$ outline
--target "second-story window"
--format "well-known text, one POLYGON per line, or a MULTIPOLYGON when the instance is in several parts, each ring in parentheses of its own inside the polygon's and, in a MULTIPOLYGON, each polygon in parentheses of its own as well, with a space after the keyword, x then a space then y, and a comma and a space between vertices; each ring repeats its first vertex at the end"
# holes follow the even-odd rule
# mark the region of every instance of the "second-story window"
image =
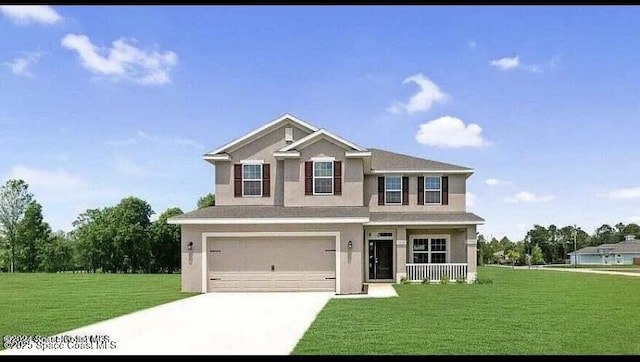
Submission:
POLYGON ((313 161, 313 186, 314 194, 333 194, 333 182, 334 178, 333 161, 313 161))
POLYGON ((242 186, 243 196, 262 196, 262 164, 242 164, 243 169, 242 180, 243 184, 242 186))
POLYGON ((402 176, 385 176, 385 204, 389 205, 390 204, 395 204, 399 205, 402 204, 402 176))
POLYGON ((425 182, 424 189, 425 194, 424 196, 425 204, 441 204, 442 197, 441 186, 441 176, 428 176, 424 177, 424 184, 425 182))

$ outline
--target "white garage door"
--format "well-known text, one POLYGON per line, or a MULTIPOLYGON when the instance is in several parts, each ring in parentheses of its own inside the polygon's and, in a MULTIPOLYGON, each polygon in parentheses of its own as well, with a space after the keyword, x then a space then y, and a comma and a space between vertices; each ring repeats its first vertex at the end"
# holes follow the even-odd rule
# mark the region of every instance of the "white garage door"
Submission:
POLYGON ((208 239, 208 291, 335 291, 335 239, 326 237, 276 237, 272 238, 250 238, 208 239))

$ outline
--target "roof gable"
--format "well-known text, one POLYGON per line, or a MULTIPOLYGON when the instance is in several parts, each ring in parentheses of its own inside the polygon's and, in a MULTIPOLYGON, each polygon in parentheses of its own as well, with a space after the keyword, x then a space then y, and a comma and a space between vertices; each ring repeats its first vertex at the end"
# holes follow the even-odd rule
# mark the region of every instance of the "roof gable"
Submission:
POLYGON ((232 149, 237 148, 254 140, 269 132, 287 122, 290 122, 309 132, 316 132, 318 128, 288 113, 287 113, 270 122, 246 134, 227 143, 222 146, 207 153, 203 156, 211 156, 225 152, 227 152, 232 149))
POLYGON ((336 135, 325 129, 320 129, 305 137, 282 148, 276 152, 285 152, 293 150, 300 150, 318 141, 323 139, 333 143, 348 150, 363 151, 367 151, 367 149, 351 142, 343 138, 336 135))

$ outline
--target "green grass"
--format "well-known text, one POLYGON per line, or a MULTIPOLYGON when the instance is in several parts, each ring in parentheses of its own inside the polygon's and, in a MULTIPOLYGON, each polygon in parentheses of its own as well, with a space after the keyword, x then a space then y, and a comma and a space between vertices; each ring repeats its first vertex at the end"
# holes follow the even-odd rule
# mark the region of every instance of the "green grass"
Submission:
POLYGON ((439 285, 412 284, 395 286, 400 297, 384 299, 331 299, 294 349, 295 354, 640 354, 640 318, 636 315, 640 304, 640 278, 582 273, 566 273, 537 270, 479 267, 478 277, 492 279, 494 284, 472 285, 461 284, 439 285))
POLYGON ((572 268, 577 267, 577 268, 600 269, 606 268, 611 269, 615 269, 619 268, 624 269, 636 269, 640 270, 640 265, 618 264, 611 264, 607 265, 603 264, 587 265, 579 265, 575 266, 571 264, 551 264, 544 267, 565 268, 572 268))
POLYGON ((184 293, 180 291, 180 274, 164 275, 91 274, 0 273, 0 335, 35 335, 48 336, 132 312, 194 295, 195 293, 184 293))

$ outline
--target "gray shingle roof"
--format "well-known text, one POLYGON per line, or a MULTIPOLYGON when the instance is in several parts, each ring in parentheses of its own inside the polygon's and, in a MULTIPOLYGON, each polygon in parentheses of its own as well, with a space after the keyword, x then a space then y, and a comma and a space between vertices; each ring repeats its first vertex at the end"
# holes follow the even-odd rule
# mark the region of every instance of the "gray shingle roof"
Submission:
POLYGON ((172 218, 173 220, 188 219, 211 218, 284 218, 351 217, 368 217, 369 214, 368 207, 294 207, 272 206, 252 206, 242 205, 240 206, 214 206, 192 211, 172 218))
MULTIPOLYGON (((582 248, 576 251, 579 254, 598 254, 600 253, 599 249, 611 249, 607 251, 614 253, 621 252, 635 252, 640 253, 640 240, 636 239, 637 240, 626 241, 622 241, 618 243, 608 244, 604 244, 597 246, 591 246, 582 248)), ((573 252, 569 253, 569 254, 573 255, 573 252)))
POLYGON ((480 222, 484 222, 485 220, 477 215, 467 212, 432 212, 428 213, 418 212, 373 212, 369 214, 370 222, 396 222, 400 223, 405 222, 435 222, 439 223, 454 222, 458 223, 463 222, 475 223, 480 222))
POLYGON ((465 170, 472 172, 473 170, 467 167, 460 166, 436 161, 416 157, 373 148, 368 148, 371 152, 371 166, 372 170, 408 171, 411 170, 434 170, 438 171, 465 170))

